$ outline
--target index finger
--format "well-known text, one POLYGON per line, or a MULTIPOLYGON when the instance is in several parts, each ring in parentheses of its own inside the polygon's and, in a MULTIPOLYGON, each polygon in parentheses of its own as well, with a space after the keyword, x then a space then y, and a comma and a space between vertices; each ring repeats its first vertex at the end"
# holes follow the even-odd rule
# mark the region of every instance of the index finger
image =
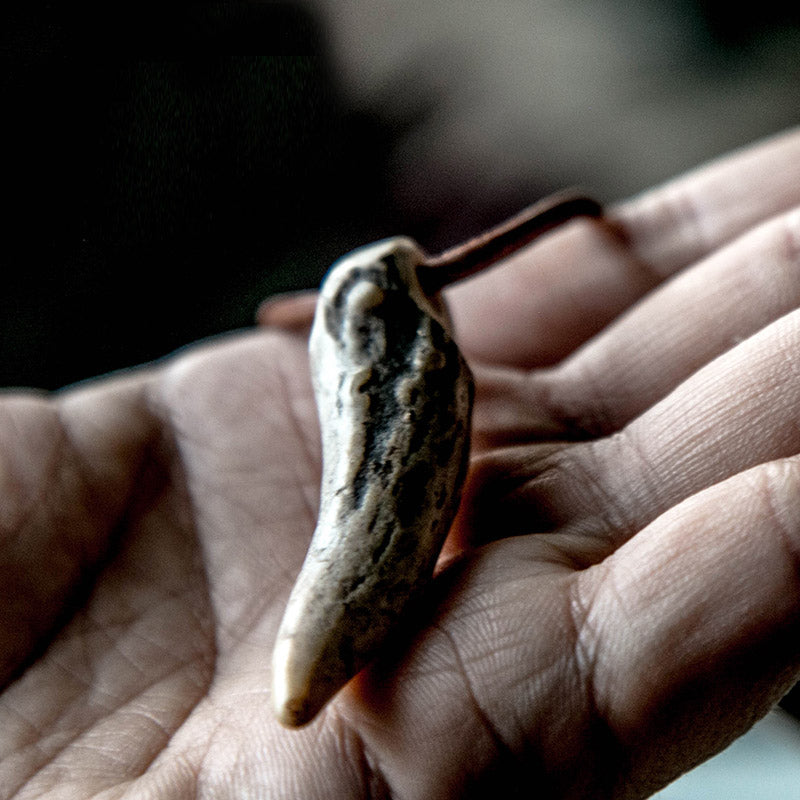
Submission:
POLYGON ((469 357, 490 362, 523 367, 547 366, 562 359, 666 278, 712 252, 760 222, 800 204, 800 130, 794 130, 732 154, 608 210, 602 220, 575 220, 494 269, 447 290, 458 340, 469 357))

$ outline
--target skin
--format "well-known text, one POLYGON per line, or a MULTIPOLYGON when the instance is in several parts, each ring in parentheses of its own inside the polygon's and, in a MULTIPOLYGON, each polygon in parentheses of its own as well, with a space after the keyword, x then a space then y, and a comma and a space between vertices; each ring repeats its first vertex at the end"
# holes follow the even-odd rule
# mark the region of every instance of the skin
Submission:
POLYGON ((313 528, 318 500, 319 444, 305 352, 310 303, 305 296, 268 304, 259 313, 265 327, 186 350, 164 362, 51 395, 11 392, 0 398, 0 603, 0 798, 438 798, 495 796, 500 778, 511 796, 641 798, 730 742, 767 711, 800 674, 800 369, 800 216, 800 134, 794 131, 612 209, 608 222, 577 221, 448 294, 457 334, 477 378, 475 449, 465 500, 430 593, 381 659, 353 680, 308 728, 288 732, 272 718, 269 651, 313 528))

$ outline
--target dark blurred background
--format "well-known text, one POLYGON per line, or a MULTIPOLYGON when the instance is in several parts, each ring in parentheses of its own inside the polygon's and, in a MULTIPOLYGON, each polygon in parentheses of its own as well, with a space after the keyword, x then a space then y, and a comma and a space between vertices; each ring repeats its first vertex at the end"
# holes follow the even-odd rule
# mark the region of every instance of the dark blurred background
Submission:
POLYGON ((305 3, 164 1, 134 4, 31 1, 5 4, 0 12, 2 189, 5 202, 1 213, 0 384, 54 388, 95 374, 152 359, 199 338, 250 324, 259 300, 274 292, 315 285, 333 258, 368 240, 398 233, 411 234, 434 251, 556 188, 579 183, 607 201, 626 196, 725 151, 796 123, 800 114, 800 11, 769 1, 737 7, 708 0, 625 3, 606 0, 464 4, 390 0, 309 0, 305 3))

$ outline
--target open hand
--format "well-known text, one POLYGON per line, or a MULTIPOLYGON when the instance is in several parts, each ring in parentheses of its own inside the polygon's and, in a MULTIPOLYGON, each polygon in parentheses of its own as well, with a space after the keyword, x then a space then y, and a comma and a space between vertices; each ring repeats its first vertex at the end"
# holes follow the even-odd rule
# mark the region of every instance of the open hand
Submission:
POLYGON ((462 507, 425 608, 402 629, 382 658, 351 682, 309 727, 286 731, 271 716, 269 668, 274 634, 315 523, 320 448, 305 351, 306 302, 267 306, 266 327, 196 346, 159 363, 52 394, 10 392, 0 399, 0 660, 0 798, 441 798, 494 796, 499 782, 526 797, 643 797, 724 746, 770 708, 800 675, 800 315, 800 133, 790 133, 619 206, 602 221, 576 221, 498 267, 448 292, 458 337, 477 379, 474 457, 462 507))

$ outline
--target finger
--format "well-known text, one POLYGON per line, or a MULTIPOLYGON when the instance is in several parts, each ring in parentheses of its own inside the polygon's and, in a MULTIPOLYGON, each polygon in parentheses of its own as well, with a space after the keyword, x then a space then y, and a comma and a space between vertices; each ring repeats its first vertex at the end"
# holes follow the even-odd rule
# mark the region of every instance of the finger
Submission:
POLYGON ((308 290, 277 295, 266 299, 260 305, 256 313, 257 323, 262 326, 279 328, 287 331, 304 332, 310 329, 316 305, 317 295, 316 290, 308 290))
POLYGON ((641 796, 667 783, 685 769, 720 750, 768 711, 792 685, 800 672, 800 501, 800 461, 797 457, 764 464, 707 489, 662 516, 596 568, 576 574, 572 608, 576 609, 577 653, 608 741, 613 741, 630 772, 620 774, 623 784, 640 787, 641 796))
POLYGON ((552 416, 568 422, 570 426, 599 436, 615 431, 654 404, 700 367, 800 305, 800 210, 793 210, 755 228, 659 288, 552 372, 530 376, 530 401, 539 399, 545 383, 552 416))
POLYGON ((664 279, 725 244, 759 222, 800 204, 800 132, 793 131, 721 160, 608 211, 605 221, 576 220, 485 274, 453 287, 448 294, 460 343, 471 358, 527 367, 551 364, 563 358, 664 279))
POLYGON ((590 560, 602 557, 669 508, 697 492, 754 465, 800 452, 800 426, 796 423, 800 412, 799 374, 794 364, 800 343, 800 310, 781 318, 692 375, 665 398, 613 436, 569 445, 559 444, 519 446, 490 452, 475 459, 464 498, 464 517, 470 520, 470 529, 463 534, 480 540, 487 535, 540 532, 557 532, 576 536, 579 541, 598 539, 602 544, 590 560))
MULTIPOLYGON (((479 363, 472 366, 476 392, 472 419, 471 450, 473 454, 516 443, 580 438, 586 439, 585 429, 579 426, 589 421, 573 417, 581 395, 575 382, 555 382, 547 371, 533 372, 505 367, 492 367, 479 363), (554 386, 562 391, 554 391, 554 386)), ((590 406, 587 399, 581 408, 590 406)))

